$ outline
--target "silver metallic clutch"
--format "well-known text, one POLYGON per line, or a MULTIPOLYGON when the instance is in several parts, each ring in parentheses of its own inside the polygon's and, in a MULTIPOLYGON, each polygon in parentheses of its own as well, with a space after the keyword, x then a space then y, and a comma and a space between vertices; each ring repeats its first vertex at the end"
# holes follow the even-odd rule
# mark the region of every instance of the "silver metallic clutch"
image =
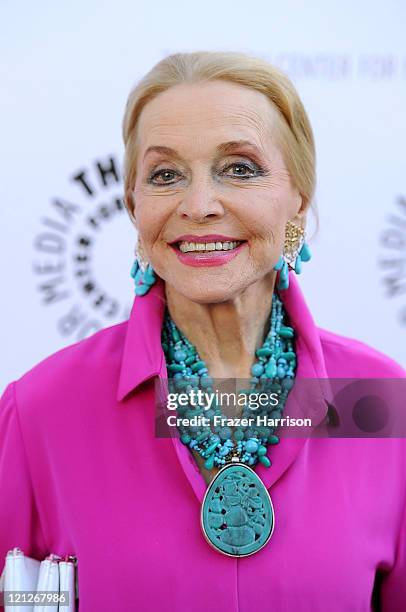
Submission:
POLYGON ((21 549, 16 547, 8 552, 5 558, 5 564, 0 579, 0 591, 3 595, 4 602, 0 602, 4 607, 5 612, 14 612, 17 605, 27 612, 76 612, 76 599, 78 599, 77 560, 75 556, 61 557, 52 553, 42 561, 26 556, 21 549))

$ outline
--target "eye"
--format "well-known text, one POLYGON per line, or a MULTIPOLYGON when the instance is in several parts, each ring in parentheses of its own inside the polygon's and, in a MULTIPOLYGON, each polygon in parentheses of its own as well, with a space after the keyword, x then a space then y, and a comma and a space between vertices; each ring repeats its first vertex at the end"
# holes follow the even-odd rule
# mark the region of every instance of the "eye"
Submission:
POLYGON ((243 179, 247 179, 253 176, 257 176, 262 173, 262 169, 257 166, 252 166, 246 163, 240 162, 237 162, 230 164, 224 168, 222 172, 224 172, 230 168, 234 168, 237 170, 236 174, 232 174, 231 176, 236 177, 243 179), (249 175, 246 171, 250 171, 249 175))
POLYGON ((174 184, 169 180, 174 176, 178 174, 178 173, 173 170, 167 169, 162 169, 158 171, 151 174, 148 179, 148 182, 155 185, 163 185, 174 184), (161 177, 165 180, 162 182, 155 182, 155 179, 159 176, 163 176, 161 177))

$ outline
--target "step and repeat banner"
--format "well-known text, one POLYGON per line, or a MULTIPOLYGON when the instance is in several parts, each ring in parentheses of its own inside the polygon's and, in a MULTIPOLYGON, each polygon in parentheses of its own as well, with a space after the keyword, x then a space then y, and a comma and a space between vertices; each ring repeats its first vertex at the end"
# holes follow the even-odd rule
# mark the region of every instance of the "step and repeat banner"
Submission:
POLYGON ((1 4, 1 98, 2 158, 1 162, 2 294, 1 306, 2 362, 0 381, 2 388, 49 354, 128 318, 134 297, 131 271, 136 233, 122 204, 122 160, 121 123, 127 96, 132 86, 159 60, 172 52, 204 50, 236 50, 263 56, 286 72, 298 89, 312 122, 317 148, 317 203, 319 227, 310 215, 308 230, 313 257, 298 278, 318 326, 361 340, 406 365, 406 40, 404 36, 406 4, 393 0, 374 8, 367 2, 334 4, 260 1, 251 7, 244 2, 218 3, 211 0, 197 6, 178 1, 149 3, 124 1, 110 3, 73 1, 62 6, 50 2, 1 4))

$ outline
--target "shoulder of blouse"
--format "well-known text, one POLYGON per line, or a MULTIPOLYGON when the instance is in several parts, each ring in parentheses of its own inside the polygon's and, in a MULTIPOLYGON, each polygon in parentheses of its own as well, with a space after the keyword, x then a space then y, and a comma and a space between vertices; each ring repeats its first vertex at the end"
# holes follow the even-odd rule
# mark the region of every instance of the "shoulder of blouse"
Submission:
MULTIPOLYGON (((126 335, 128 320, 102 329, 90 336, 69 345, 49 355, 37 363, 14 381, 15 395, 21 417, 31 420, 45 415, 47 411, 55 410, 59 405, 63 405, 66 397, 71 397, 76 393, 78 397, 92 394, 97 388, 101 391, 109 385, 116 385, 122 357, 126 335)), ((8 383, 7 390, 12 383, 8 383)))
POLYGON ((319 334, 325 360, 327 371, 331 377, 343 377, 354 378, 358 377, 395 378, 406 378, 406 369, 395 360, 379 350, 362 341, 349 337, 318 327, 319 334))

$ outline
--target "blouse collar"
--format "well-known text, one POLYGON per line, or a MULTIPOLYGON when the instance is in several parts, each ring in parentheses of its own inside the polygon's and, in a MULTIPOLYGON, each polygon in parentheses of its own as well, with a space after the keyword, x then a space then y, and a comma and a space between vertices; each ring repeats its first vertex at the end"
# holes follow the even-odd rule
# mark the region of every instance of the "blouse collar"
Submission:
MULTIPOLYGON (((117 392, 117 401, 122 401, 126 395, 147 379, 160 375, 166 377, 166 366, 163 351, 161 345, 161 331, 166 301, 164 282, 161 278, 157 276, 157 281, 144 296, 135 297, 127 325, 125 341, 117 392)), ((319 333, 294 273, 289 272, 289 288, 280 292, 280 296, 295 331, 296 345, 298 360, 297 376, 304 378, 327 378, 326 366, 323 354, 319 333)))

